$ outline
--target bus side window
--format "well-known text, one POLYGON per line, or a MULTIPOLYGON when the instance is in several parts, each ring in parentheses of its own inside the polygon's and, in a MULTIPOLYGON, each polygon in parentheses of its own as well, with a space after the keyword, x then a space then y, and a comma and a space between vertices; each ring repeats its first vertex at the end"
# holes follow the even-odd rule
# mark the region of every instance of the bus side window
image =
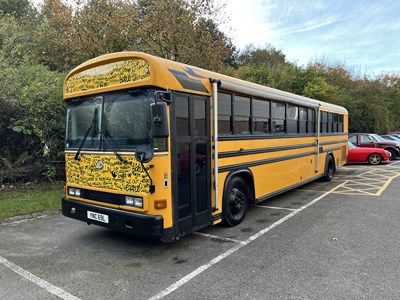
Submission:
POLYGON ((241 96, 236 96, 235 94, 234 99, 234 107, 233 105, 234 111, 234 133, 237 134, 249 134, 251 130, 250 129, 250 98, 241 96))
POLYGON ((232 123, 231 125, 232 117, 232 95, 224 93, 218 93, 218 134, 232 134, 232 123))
POLYGON ((308 125, 307 132, 310 133, 315 133, 316 131, 316 111, 314 109, 310 109, 309 107, 308 111, 308 115, 307 119, 308 125))
POLYGON ((283 103, 272 102, 271 105, 271 115, 272 123, 271 128, 273 133, 285 133, 286 131, 285 125, 286 105, 283 103))
POLYGON ((331 113, 326 114, 328 115, 327 122, 327 131, 328 133, 332 133, 333 131, 333 114, 331 113))
POLYGON ((338 132, 342 132, 340 133, 344 132, 344 128, 343 123, 344 116, 342 115, 338 115, 338 132))
POLYGON ((270 101, 257 99, 253 99, 252 104, 253 126, 253 133, 259 134, 260 133, 270 133, 270 101))
POLYGON ((287 133, 290 134, 298 133, 298 126, 299 114, 299 110, 298 106, 296 106, 288 104, 287 107, 287 133))
POLYGON ((320 112, 321 114, 320 131, 320 133, 327 133, 328 116, 328 113, 326 112, 320 112))
POLYGON ((308 132, 307 127, 307 108, 301 107, 299 109, 299 133, 306 133, 308 132))

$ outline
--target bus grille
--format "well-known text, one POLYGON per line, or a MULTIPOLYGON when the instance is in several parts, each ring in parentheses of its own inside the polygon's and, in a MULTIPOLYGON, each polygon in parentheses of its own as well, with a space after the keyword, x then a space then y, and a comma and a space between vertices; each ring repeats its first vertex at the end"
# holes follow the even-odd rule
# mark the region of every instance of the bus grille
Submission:
POLYGON ((82 189, 81 192, 81 197, 85 199, 97 201, 111 204, 120 205, 123 203, 124 197, 123 195, 108 193, 90 190, 82 189))

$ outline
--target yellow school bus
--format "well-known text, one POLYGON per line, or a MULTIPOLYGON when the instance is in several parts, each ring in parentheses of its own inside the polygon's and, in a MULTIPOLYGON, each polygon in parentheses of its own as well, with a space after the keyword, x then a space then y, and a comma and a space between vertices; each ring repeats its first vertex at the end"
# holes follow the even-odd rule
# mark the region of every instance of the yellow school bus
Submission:
POLYGON ((62 200, 62 211, 65 216, 138 236, 153 238, 168 242, 210 225, 222 222, 229 226, 241 224, 249 205, 255 205, 271 197, 319 178, 331 180, 337 167, 344 165, 347 159, 348 115, 346 108, 263 86, 143 53, 133 52, 121 52, 101 56, 90 60, 73 69, 67 76, 64 83, 64 100, 67 112, 65 149, 66 171, 65 195, 62 200))

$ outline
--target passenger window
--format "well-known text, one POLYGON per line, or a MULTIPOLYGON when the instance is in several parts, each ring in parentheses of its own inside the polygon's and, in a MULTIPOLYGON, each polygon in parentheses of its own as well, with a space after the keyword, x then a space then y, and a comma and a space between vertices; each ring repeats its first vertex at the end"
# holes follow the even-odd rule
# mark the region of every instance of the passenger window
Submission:
POLYGON ((285 111, 286 105, 282 103, 271 102, 271 109, 272 123, 271 128, 274 133, 284 133, 286 132, 285 123, 285 111))
POLYGON ((308 133, 315 133, 316 131, 316 111, 314 109, 310 109, 309 107, 308 112, 308 130, 307 128, 308 133))
POLYGON ((327 125, 327 131, 328 133, 332 133, 333 131, 333 115, 332 113, 328 113, 327 116, 328 116, 327 125))
POLYGON ((307 108, 300 107, 299 110, 299 133, 307 133, 307 108))
POLYGON ((321 114, 320 131, 322 133, 327 133, 328 116, 327 112, 320 112, 321 114))
POLYGON ((253 132, 256 133, 270 133, 270 103, 271 102, 262 100, 256 99, 255 98, 252 102, 253 120, 253 132))
POLYGON ((344 132, 344 128, 343 123, 344 116, 342 115, 338 115, 338 132, 344 132))
POLYGON ((287 133, 298 133, 298 126, 299 114, 299 110, 297 106, 289 105, 287 107, 287 133))
POLYGON ((234 132, 237 133, 242 134, 246 134, 250 133, 250 98, 246 97, 238 96, 234 96, 234 132))
POLYGON ((232 123, 231 125, 232 117, 232 105, 231 101, 232 95, 223 93, 218 93, 218 134, 231 134, 232 132, 232 123))

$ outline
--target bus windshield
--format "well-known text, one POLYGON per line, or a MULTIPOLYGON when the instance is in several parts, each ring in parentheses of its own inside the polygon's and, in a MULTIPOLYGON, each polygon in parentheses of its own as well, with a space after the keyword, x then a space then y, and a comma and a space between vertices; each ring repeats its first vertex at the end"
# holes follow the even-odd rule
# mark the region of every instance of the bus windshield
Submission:
POLYGON ((151 122, 150 105, 154 100, 154 90, 147 89, 138 91, 122 91, 87 97, 69 101, 67 107, 66 149, 75 149, 79 148, 93 150, 136 149, 137 146, 151 143, 151 122))

